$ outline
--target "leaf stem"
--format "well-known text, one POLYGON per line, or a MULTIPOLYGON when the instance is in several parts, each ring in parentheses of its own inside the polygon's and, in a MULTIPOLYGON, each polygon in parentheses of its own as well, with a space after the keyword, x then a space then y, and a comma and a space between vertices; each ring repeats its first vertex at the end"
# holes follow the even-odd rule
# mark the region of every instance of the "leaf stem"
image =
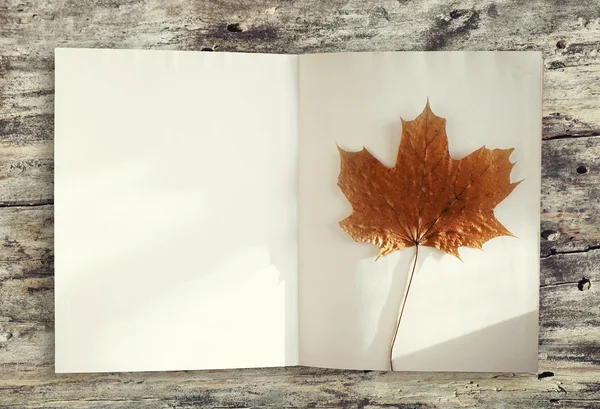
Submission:
POLYGON ((415 253, 414 260, 412 268, 410 275, 408 284, 403 300, 402 304, 396 324, 393 337, 390 345, 389 354, 389 360, 390 370, 394 372, 393 363, 393 350, 396 340, 400 324, 403 314, 406 303, 410 289, 416 266, 418 257, 419 249, 419 244, 415 242, 415 253))

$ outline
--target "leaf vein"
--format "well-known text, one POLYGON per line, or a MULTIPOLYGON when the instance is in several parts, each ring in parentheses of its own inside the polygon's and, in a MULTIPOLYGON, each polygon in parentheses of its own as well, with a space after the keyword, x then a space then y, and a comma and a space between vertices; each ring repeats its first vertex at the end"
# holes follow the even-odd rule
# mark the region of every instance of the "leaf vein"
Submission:
POLYGON ((469 182, 461 191, 446 207, 434 221, 425 232, 423 236, 426 240, 431 237, 426 237, 427 234, 439 220, 449 209, 457 200, 461 200, 460 197, 464 191, 465 191, 477 180, 491 168, 494 164, 510 154, 510 151, 507 151, 501 156, 495 160, 479 175, 474 179, 469 182))

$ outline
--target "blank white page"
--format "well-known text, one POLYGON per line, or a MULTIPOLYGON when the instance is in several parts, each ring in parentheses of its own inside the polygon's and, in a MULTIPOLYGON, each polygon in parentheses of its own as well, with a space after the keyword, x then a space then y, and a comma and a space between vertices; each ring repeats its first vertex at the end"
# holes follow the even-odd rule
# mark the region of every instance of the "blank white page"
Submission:
POLYGON ((56 372, 181 370, 296 365, 297 359, 297 56, 125 50, 56 49, 55 198, 56 372))
POLYGON ((525 179, 495 210, 496 218, 518 237, 498 237, 484 244, 483 251, 463 247, 459 249, 463 262, 434 248, 422 247, 394 351, 394 370, 534 372, 537 367, 538 324, 541 121, 541 54, 537 52, 403 52, 399 53, 356 53, 300 56, 299 301, 300 364, 304 365, 357 369, 388 369, 388 351, 414 253, 414 246, 376 260, 377 246, 356 242, 337 225, 352 213, 351 206, 337 185, 341 162, 336 144, 348 151, 359 151, 364 147, 387 166, 394 166, 401 135, 401 117, 410 121, 422 113, 428 97, 434 114, 445 118, 451 156, 457 160, 485 145, 489 148, 515 148, 510 160, 517 163, 512 172, 512 181, 525 179))

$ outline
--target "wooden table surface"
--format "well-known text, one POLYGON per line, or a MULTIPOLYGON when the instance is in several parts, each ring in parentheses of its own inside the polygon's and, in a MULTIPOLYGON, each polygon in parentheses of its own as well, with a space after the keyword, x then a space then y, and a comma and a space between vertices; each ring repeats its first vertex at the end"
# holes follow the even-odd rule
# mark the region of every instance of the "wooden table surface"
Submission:
MULTIPOLYGON (((352 0, 241 1, 165 0, 86 0, 80 1, 0 0, 0 408, 65 408, 303 407, 388 408, 600 408, 600 212, 600 3, 596 0, 467 1, 413 0, 362 1, 352 0), (293 368, 190 372, 55 375, 53 367, 53 48, 66 46, 297 53, 343 51, 440 50, 541 50, 544 56, 543 155, 539 375, 497 374, 401 373, 293 368)), ((156 327, 156 337, 178 337, 156 327)))

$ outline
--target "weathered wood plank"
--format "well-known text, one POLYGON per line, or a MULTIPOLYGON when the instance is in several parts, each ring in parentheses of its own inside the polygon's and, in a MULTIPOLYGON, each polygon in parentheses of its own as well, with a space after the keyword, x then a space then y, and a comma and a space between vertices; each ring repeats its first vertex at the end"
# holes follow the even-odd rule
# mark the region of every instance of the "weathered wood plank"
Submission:
MULTIPOLYGON (((0 321, 0 380, 0 398, 2 395, 2 385, 5 385, 7 380, 12 379, 21 379, 23 375, 18 375, 16 372, 36 373, 38 368, 44 367, 46 372, 53 367, 54 359, 54 337, 53 324, 27 323, 0 321), (11 373, 14 378, 6 378, 11 373)), ((0 399, 0 408, 2 403, 2 399, 0 399)))
POLYGON ((597 227, 600 223, 600 176, 600 136, 586 138, 543 140, 542 157, 542 203, 541 228, 542 232, 541 253, 543 257, 556 252, 575 251, 583 251, 600 245, 600 235, 597 227))
POLYGON ((531 375, 523 376, 507 374, 451 374, 397 373, 325 370, 299 367, 294 368, 262 370, 258 369, 194 372, 65 375, 55 375, 48 369, 21 373, 17 382, 11 381, 16 372, 8 372, 9 384, 4 376, 0 380, 0 391, 5 391, 4 407, 114 407, 124 402, 152 407, 265 407, 269 406, 297 408, 302 407, 325 408, 408 408, 507 407, 550 408, 563 401, 562 407, 593 408, 600 398, 598 388, 593 387, 597 373, 590 371, 565 371, 564 375, 555 375, 540 379, 531 375))
POLYGON ((12 144, 2 141, 0 145, 0 206, 52 203, 53 194, 53 171, 54 167, 53 156, 53 145, 51 141, 30 143, 23 145, 12 144))
POLYGON ((595 367, 600 373, 600 306, 598 302, 600 291, 600 269, 600 250, 589 250, 591 251, 566 254, 558 254, 541 259, 540 321, 539 356, 544 368, 587 367, 595 367))
MULTIPOLYGON (((15 262, 21 262, 44 261, 51 258, 53 254, 53 205, 27 207, 2 208, 0 212, 0 237, 1 243, 0 262, 4 263, 15 262)), ((3 271, 0 275, 0 280, 6 276, 3 271)), ((52 273, 49 269, 44 273, 52 273)))

